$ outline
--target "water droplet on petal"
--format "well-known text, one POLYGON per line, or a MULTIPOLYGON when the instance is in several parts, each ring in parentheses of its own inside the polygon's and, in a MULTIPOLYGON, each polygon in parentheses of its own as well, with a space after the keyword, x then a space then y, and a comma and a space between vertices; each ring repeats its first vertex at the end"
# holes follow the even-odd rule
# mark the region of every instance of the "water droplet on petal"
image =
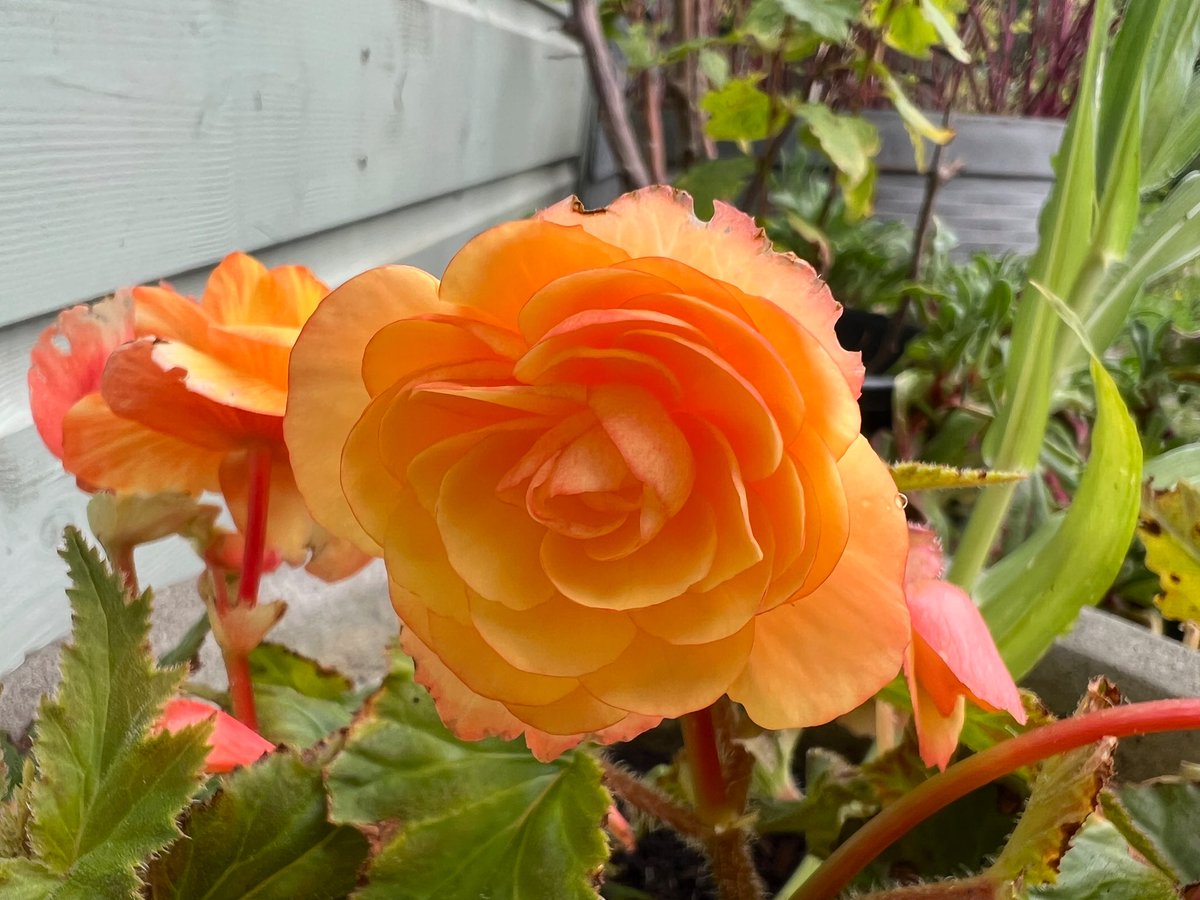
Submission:
POLYGON ((895 498, 895 503, 898 508, 902 510, 907 508, 909 502, 906 495, 902 493, 898 493, 895 498))

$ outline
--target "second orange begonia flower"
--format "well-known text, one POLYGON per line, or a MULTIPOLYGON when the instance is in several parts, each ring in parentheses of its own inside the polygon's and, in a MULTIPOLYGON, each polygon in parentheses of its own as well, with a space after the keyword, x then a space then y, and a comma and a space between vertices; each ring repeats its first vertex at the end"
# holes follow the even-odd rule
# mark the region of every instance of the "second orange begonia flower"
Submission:
POLYGON ((240 528, 246 521, 249 456, 253 453, 271 454, 270 499, 266 529, 268 546, 293 565, 308 561, 310 570, 326 578, 344 577, 367 560, 347 542, 331 536, 311 519, 295 486, 281 428, 287 397, 288 358, 299 331, 329 290, 304 267, 288 266, 270 270, 248 255, 237 253, 228 256, 213 272, 199 301, 180 295, 167 286, 134 288, 131 292, 94 305, 67 310, 44 332, 33 351, 29 382, 34 419, 42 438, 85 489, 134 493, 222 491, 240 528))

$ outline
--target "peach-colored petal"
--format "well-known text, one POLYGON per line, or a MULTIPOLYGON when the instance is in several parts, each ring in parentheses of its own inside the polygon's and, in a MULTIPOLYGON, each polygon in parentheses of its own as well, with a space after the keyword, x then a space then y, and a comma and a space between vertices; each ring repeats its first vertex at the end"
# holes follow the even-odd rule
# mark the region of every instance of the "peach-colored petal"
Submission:
POLYGON ((634 610, 630 613, 637 626, 645 632, 674 644, 702 644, 721 640, 741 630, 758 611, 770 577, 770 567, 761 563, 704 592, 689 591, 676 598, 657 605, 634 610))
POLYGON ((487 324, 459 317, 427 315, 417 318, 406 318, 383 327, 372 337, 364 352, 362 366, 363 381, 369 393, 374 396, 396 383, 408 381, 419 372, 451 365, 484 360, 516 359, 525 348, 518 336, 487 324))
POLYGON ((129 296, 117 296, 88 306, 77 306, 63 312, 40 335, 32 351, 28 380, 32 416, 39 435, 54 455, 61 458, 63 454, 63 422, 68 410, 84 397, 99 390, 104 367, 112 350, 133 338, 133 312, 129 296))
MULTIPOLYGON (((286 399, 288 372, 290 352, 299 333, 299 328, 292 326, 268 325, 214 325, 209 328, 207 348, 202 352, 220 360, 221 364, 235 370, 239 376, 261 382, 286 399)), ((277 414, 283 415, 281 407, 277 414)))
POLYGON ((489 229, 467 243, 454 257, 445 270, 439 294, 442 300, 452 305, 478 311, 495 324, 515 332, 521 307, 538 291, 557 278, 583 270, 601 267, 628 258, 628 254, 577 228, 567 228, 538 220, 525 220, 505 224, 489 229))
MULTIPOLYGON (((537 343, 549 331, 566 319, 582 312, 620 308, 640 297, 654 293, 678 291, 678 286, 668 280, 649 274, 611 267, 567 273, 550 282, 531 296, 521 309, 519 315, 520 331, 530 345, 537 343)), ((633 308, 641 308, 635 302, 633 308)))
POLYGON ((213 705, 200 701, 183 698, 174 698, 167 703, 158 726, 172 733, 207 720, 213 721, 213 728, 208 739, 210 749, 205 764, 205 770, 212 774, 226 773, 240 766, 249 765, 265 754, 274 750, 274 745, 240 722, 213 705))
POLYGON ((196 301, 188 297, 183 297, 167 286, 147 286, 136 287, 131 290, 135 308, 135 328, 137 337, 148 337, 185 343, 198 349, 206 349, 208 344, 208 334, 213 321, 207 311, 196 301))
MULTIPOLYGON (((301 328, 329 292, 328 286, 304 266, 289 265, 274 268, 269 271, 269 282, 273 287, 275 295, 284 299, 279 305, 277 314, 266 320, 269 324, 301 328)), ((264 290, 261 282, 258 291, 264 290)), ((260 315, 265 311, 259 308, 260 315)))
POLYGON ((942 712, 929 694, 918 682, 912 694, 914 716, 918 738, 918 748, 922 761, 928 766, 936 766, 944 771, 956 749, 965 719, 965 698, 960 693, 954 700, 948 712, 942 712))
POLYGON ((165 491, 179 491, 194 495, 218 488, 218 471, 223 453, 194 445, 169 435, 158 433, 136 422, 116 416, 99 394, 91 394, 81 400, 68 412, 64 423, 63 464, 86 488, 136 493, 155 493, 165 491))
POLYGON ((671 644, 641 632, 626 651, 611 664, 579 678, 588 692, 607 704, 644 715, 674 717, 709 706, 723 694, 745 665, 752 648, 757 625, 753 620, 734 634, 714 642, 702 644, 671 644))
POLYGON ((381 554, 381 547, 358 523, 342 490, 342 447, 371 399, 361 379, 362 355, 372 336, 389 323, 409 315, 438 309, 437 280, 416 268, 395 266, 372 270, 352 279, 321 302, 306 324, 291 353, 290 390, 284 428, 298 487, 317 521, 333 533, 350 540, 366 552, 381 554))
POLYGON ((751 521, 747 495, 734 452, 720 431, 704 425, 687 430, 697 461, 697 475, 696 489, 713 506, 717 533, 717 549, 710 572, 692 589, 699 592, 711 590, 763 560, 763 552, 755 536, 751 521))
POLYGON ((471 594, 471 621, 486 642, 510 663, 523 670, 563 676, 581 676, 614 661, 633 642, 637 629, 627 613, 582 607, 562 597, 555 597, 529 610, 516 610, 471 594), (587 642, 580 642, 577 637, 587 634, 587 642))
MULTIPOLYGON (((183 382, 189 392, 231 409, 263 416, 282 417, 286 406, 287 393, 286 384, 281 385, 234 366, 229 361, 182 344, 162 341, 153 345, 150 357, 162 372, 179 370, 185 373, 183 382)), ((268 356, 272 351, 281 352, 283 365, 276 374, 286 373, 287 348, 255 341, 256 345, 266 351, 262 357, 268 356)), ((260 357, 261 369, 268 370, 274 365, 269 359, 260 357)))
POLYGON ((122 346, 110 356, 102 383, 102 394, 114 413, 197 446, 217 450, 239 449, 249 441, 277 441, 281 439, 281 421, 278 416, 233 407, 188 389, 188 371, 169 365, 166 369, 155 359, 155 351, 161 346, 142 340, 122 346))
POLYGON ((505 704, 512 713, 532 728, 550 735, 569 736, 585 735, 606 729, 618 724, 628 715, 627 711, 602 702, 583 687, 579 687, 570 694, 552 703, 539 705, 505 704))
POLYGON ((267 270, 259 261, 244 253, 236 252, 226 256, 210 275, 201 299, 202 306, 215 323, 227 325, 257 324, 262 321, 255 307, 256 293, 259 283, 267 278, 267 270))
POLYGON ((931 656, 944 664, 946 672, 917 656, 916 678, 944 710, 951 695, 964 693, 983 709, 1008 711, 1018 722, 1025 722, 1025 713, 1019 692, 998 651, 978 608, 961 588, 944 581, 926 580, 908 586, 907 593, 913 631, 920 639, 917 648, 927 645, 931 656))
POLYGON ((851 529, 844 553, 829 578, 809 595, 757 616, 754 647, 744 670, 729 690, 729 697, 743 704, 753 721, 766 728, 793 728, 824 723, 864 702, 899 671, 910 636, 910 623, 901 585, 907 552, 907 530, 904 513, 895 502, 896 491, 888 469, 875 455, 864 438, 856 440, 838 466, 855 477, 845 479, 851 529))
POLYGON ((846 352, 836 341, 832 326, 842 311, 810 265, 791 254, 776 253, 771 243, 752 218, 722 202, 715 203, 713 219, 705 224, 696 218, 689 195, 665 186, 652 186, 622 196, 604 210, 586 211, 576 198, 569 198, 537 214, 541 220, 566 225, 579 225, 590 234, 627 252, 630 257, 665 257, 683 263, 711 277, 733 284, 747 293, 770 299, 822 336, 822 344, 857 392, 862 382, 863 371, 859 354, 846 352))

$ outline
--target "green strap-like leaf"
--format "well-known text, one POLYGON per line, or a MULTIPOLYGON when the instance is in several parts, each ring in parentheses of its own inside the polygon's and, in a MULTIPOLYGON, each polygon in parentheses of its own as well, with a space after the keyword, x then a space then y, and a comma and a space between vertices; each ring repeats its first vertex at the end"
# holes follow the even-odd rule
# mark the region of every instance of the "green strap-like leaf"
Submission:
POLYGON ((164 702, 181 682, 182 670, 157 670, 148 649, 149 592, 127 602, 119 584, 76 530, 68 528, 63 556, 69 564, 73 586, 69 591, 74 621, 73 642, 62 654, 62 681, 54 700, 43 700, 33 748, 38 776, 30 794, 33 819, 29 837, 35 856, 50 870, 66 878, 59 896, 119 897, 131 894, 140 883, 134 869, 180 834, 174 820, 200 785, 199 775, 207 754, 207 724, 174 733, 149 734, 164 702))
POLYGON ((1112 584, 1123 561, 1137 521, 1142 453, 1138 432, 1111 377, 1100 363, 1093 360, 1091 367, 1098 412, 1089 462, 1072 505, 1064 517, 1051 521, 981 577, 974 592, 1003 657, 1016 678, 1028 672, 1059 634, 1071 627, 1083 606, 1097 603, 1112 584))
POLYGON ((358 823, 394 821, 401 825, 395 837, 383 847, 368 873, 370 884, 360 896, 393 900, 469 900, 484 896, 494 900, 521 900, 546 897, 561 900, 595 900, 593 878, 608 853, 601 824, 609 803, 596 762, 584 752, 571 752, 546 765, 532 758, 522 745, 489 739, 473 743, 460 742, 442 725, 426 691, 404 674, 393 674, 369 703, 369 713, 354 725, 345 748, 332 765, 329 780, 335 821, 358 823))
POLYGON ((342 897, 352 891, 368 848, 366 839, 355 827, 331 825, 327 817, 327 801, 319 765, 288 752, 280 751, 228 776, 219 795, 192 815, 186 825, 187 836, 151 865, 150 878, 153 900, 237 900, 242 897, 257 900, 319 900, 342 897))

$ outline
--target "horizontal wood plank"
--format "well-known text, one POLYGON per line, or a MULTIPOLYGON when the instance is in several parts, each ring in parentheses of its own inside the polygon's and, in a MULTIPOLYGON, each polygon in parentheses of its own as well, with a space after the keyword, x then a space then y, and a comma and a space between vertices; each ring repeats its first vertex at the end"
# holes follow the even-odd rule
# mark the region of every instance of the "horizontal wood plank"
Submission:
POLYGON ((256 250, 577 156, 583 144, 587 99, 586 74, 577 45, 562 32, 562 17, 545 4, 521 0, 356 0, 346 3, 297 0, 0 0, 0 284, 0 325, 16 322, 129 283, 145 282, 213 263, 234 248, 256 250))
MULTIPOLYGON (((45 448, 31 425, 25 383, 29 349, 48 317, 0 331, 0 624, 0 676, 20 664, 25 654, 66 634, 70 620, 64 594, 65 568, 55 553, 65 524, 86 525, 86 497, 45 448)), ((303 263, 333 286, 372 266, 405 260, 439 274, 455 250, 474 234, 494 223, 523 216, 573 192, 577 175, 575 164, 558 163, 258 252, 266 264, 303 263)), ((144 585, 169 585, 194 577, 201 568, 184 541, 171 539, 139 550, 138 567, 144 585)), ((204 270, 172 279, 181 291, 196 292, 208 273, 204 270)))

